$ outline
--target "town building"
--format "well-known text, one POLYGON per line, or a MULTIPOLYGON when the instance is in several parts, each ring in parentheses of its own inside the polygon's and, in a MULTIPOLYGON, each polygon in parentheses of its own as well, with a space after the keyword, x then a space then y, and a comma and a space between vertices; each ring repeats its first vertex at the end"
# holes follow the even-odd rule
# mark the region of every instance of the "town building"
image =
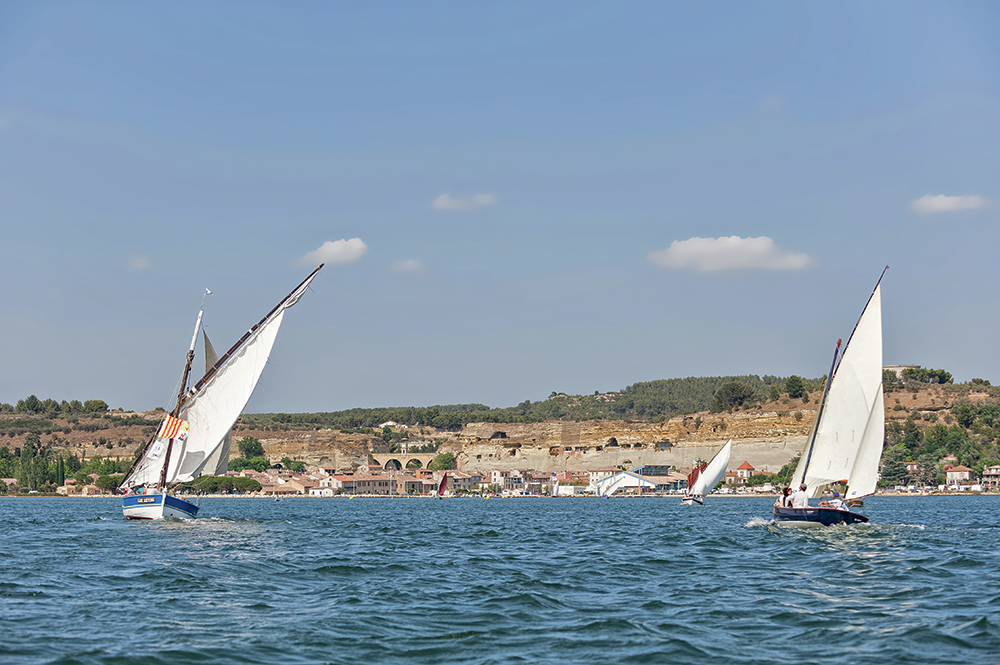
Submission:
POLYGON ((948 485, 955 485, 968 483, 972 479, 973 469, 960 465, 958 466, 946 467, 945 471, 948 485))
POLYGON ((992 466, 988 466, 984 468, 981 478, 981 484, 995 489, 1000 487, 1000 465, 996 465, 992 466))

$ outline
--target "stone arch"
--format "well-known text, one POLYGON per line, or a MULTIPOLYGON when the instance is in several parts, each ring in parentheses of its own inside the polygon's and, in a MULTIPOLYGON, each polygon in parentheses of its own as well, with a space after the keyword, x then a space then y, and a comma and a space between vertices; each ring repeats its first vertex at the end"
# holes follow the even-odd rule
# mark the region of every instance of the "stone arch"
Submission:
POLYGON ((508 439, 506 432, 502 431, 496 431, 488 438, 491 440, 504 439, 508 439))
POLYGON ((423 465, 419 459, 414 458, 408 461, 406 465, 406 469, 419 469, 423 467, 423 465))
POLYGON ((396 459, 389 459, 384 463, 383 468, 386 470, 398 470, 402 469, 402 464, 396 459))
POLYGON ((607 447, 611 448, 612 447, 618 447, 619 445, 616 438, 615 437, 611 437, 608 441, 607 443, 607 447))

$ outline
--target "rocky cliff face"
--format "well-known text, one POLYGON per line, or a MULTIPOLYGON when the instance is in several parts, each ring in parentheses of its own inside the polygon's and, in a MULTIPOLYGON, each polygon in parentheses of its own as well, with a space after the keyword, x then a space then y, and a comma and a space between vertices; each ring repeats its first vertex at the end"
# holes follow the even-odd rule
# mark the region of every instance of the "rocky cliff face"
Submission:
POLYGON ((615 466, 636 467, 646 464, 690 467, 695 461, 710 459, 731 437, 734 441, 731 468, 747 461, 760 471, 774 472, 803 450, 815 411, 805 411, 798 417, 778 412, 677 417, 661 424, 633 423, 611 421, 551 422, 532 424, 509 424, 481 423, 471 424, 455 435, 449 448, 457 453, 461 470, 481 472, 494 468, 528 468, 543 472, 573 471, 615 466))
MULTIPOLYGON (((780 412, 721 414, 677 417, 661 424, 611 421, 564 422, 560 421, 526 424, 471 423, 455 433, 424 428, 424 438, 445 441, 439 451, 456 454, 461 471, 485 472, 491 469, 530 469, 546 473, 620 466, 632 468, 644 465, 670 465, 675 468, 690 467, 697 461, 710 459, 731 437, 734 441, 731 468, 747 461, 760 471, 774 472, 803 450, 815 413, 808 409, 796 413, 780 412)), ((304 432, 240 432, 236 436, 252 435, 261 439, 268 458, 275 462, 286 456, 313 468, 324 466, 346 469, 373 462, 368 453, 386 447, 381 439, 367 435, 347 435, 331 430, 304 432)), ((406 455, 394 455, 405 466, 406 455)))

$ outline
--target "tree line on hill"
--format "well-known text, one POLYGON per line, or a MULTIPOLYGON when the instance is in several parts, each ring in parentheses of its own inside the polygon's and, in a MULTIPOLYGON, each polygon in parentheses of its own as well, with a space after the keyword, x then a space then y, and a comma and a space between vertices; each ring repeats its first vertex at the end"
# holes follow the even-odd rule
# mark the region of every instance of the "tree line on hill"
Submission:
POLYGON ((793 375, 789 377, 747 375, 718 377, 693 377, 636 383, 618 392, 574 395, 553 391, 547 399, 534 402, 527 400, 513 407, 493 408, 480 404, 437 405, 426 407, 399 407, 357 408, 333 412, 303 413, 245 414, 240 423, 246 426, 306 429, 321 427, 350 431, 377 427, 390 421, 411 426, 421 425, 447 430, 456 430, 471 422, 528 423, 556 420, 580 421, 589 420, 619 420, 664 421, 676 415, 710 410, 721 411, 777 400, 783 395, 798 399, 824 386, 825 378, 807 379, 793 375))
MULTIPOLYGON (((5 446, 0 446, 0 477, 16 479, 18 488, 23 492, 53 493, 71 477, 81 485, 91 484, 90 474, 98 474, 99 478, 94 483, 99 489, 108 490, 115 488, 131 462, 121 462, 96 456, 84 461, 75 455, 43 446, 37 433, 28 433, 23 445, 12 450, 5 446)), ((9 487, 0 481, 0 493, 6 493, 9 487)))
POLYGON ((33 394, 20 400, 14 405, 7 403, 0 403, 0 413, 37 414, 52 417, 92 414, 101 414, 109 410, 108 404, 103 400, 87 400, 83 402, 76 400, 58 402, 53 399, 41 400, 33 394))

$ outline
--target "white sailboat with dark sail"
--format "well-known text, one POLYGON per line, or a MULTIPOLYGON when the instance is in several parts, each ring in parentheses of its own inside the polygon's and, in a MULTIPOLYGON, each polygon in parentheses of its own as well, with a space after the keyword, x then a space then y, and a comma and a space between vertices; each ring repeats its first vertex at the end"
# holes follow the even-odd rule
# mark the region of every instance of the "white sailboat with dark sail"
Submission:
POLYGON ((730 460, 732 439, 724 447, 718 451, 711 461, 695 466, 688 476, 688 486, 682 498, 682 505, 703 505, 703 497, 712 492, 724 477, 730 460))
MULTIPOLYGON (((838 340, 830 373, 807 447, 794 473, 791 486, 796 489, 805 484, 808 498, 818 498, 826 488, 835 483, 845 483, 846 489, 844 499, 848 503, 874 493, 878 478, 878 469, 883 447, 885 422, 882 377, 882 335, 880 286, 884 270, 838 361, 841 340, 838 340)), ((850 511, 821 505, 817 507, 794 508, 774 506, 774 523, 785 526, 823 526, 869 522, 867 517, 850 511)))
POLYGON ((227 470, 232 428, 248 402, 262 374, 286 311, 300 299, 323 266, 314 271, 220 358, 216 359, 215 354, 202 328, 203 308, 199 311, 194 332, 187 356, 175 406, 143 449, 120 485, 123 492, 123 512, 126 519, 141 520, 196 517, 199 509, 197 505, 171 493, 170 487, 204 475, 219 475, 227 470), (205 336, 206 372, 189 390, 188 386, 199 330, 205 336))

